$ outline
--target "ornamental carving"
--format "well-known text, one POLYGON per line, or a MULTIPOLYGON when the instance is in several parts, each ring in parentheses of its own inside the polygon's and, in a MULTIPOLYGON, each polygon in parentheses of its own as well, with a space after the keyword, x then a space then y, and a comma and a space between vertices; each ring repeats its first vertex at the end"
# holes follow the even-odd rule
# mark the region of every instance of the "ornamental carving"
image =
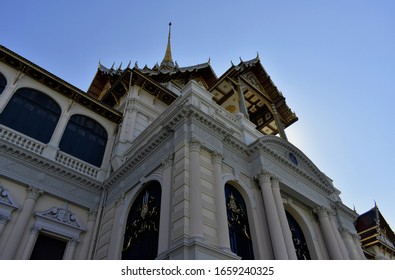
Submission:
POLYGON ((4 187, 0 185, 0 204, 4 204, 11 207, 12 208, 18 208, 18 205, 15 203, 10 195, 9 190, 4 187))
POLYGON ((54 207, 46 211, 36 213, 36 217, 37 216, 49 219, 64 224, 72 226, 77 228, 81 228, 81 224, 79 223, 78 219, 75 214, 71 212, 68 208, 67 203, 65 203, 65 205, 61 207, 54 207))

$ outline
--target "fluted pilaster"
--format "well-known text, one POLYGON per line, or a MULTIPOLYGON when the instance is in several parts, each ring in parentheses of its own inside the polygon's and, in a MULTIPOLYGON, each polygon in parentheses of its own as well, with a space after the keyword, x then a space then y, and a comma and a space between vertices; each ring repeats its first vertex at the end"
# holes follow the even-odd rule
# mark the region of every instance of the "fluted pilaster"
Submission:
POLYGON ((26 227, 33 213, 34 207, 38 198, 44 192, 39 189, 32 187, 30 187, 25 190, 27 191, 25 200, 20 212, 9 236, 1 254, 0 259, 13 259, 20 243, 23 235, 25 233, 26 227))
POLYGON ((317 207, 314 211, 318 216, 322 232, 328 253, 329 253, 330 259, 339 260, 343 259, 343 257, 338 245, 336 238, 329 219, 329 211, 327 208, 323 207, 317 207))
POLYGON ((282 260, 288 259, 288 254, 284 238, 276 205, 271 186, 271 181, 270 174, 264 171, 263 171, 258 174, 259 183, 261 187, 262 195, 264 206, 269 228, 269 231, 275 259, 282 260))
POLYGON ((189 215, 190 217, 189 228, 191 237, 203 238, 203 213, 201 189, 201 182, 200 159, 200 151, 202 144, 198 140, 193 138, 189 144, 189 199, 190 211, 189 215))
POLYGON ((228 225, 228 221, 226 209, 226 201, 225 197, 224 186, 222 182, 222 161, 223 157, 221 153, 216 151, 212 153, 213 175, 214 182, 215 200, 215 204, 217 225, 217 229, 218 243, 220 248, 230 252, 230 242, 228 225))
POLYGON ((280 191, 279 179, 277 177, 273 176, 272 177, 272 189, 275 202, 282 230, 284 237, 284 239, 288 254, 288 258, 292 260, 296 260, 297 258, 296 252, 295 249, 293 242, 292 235, 286 215, 280 191))

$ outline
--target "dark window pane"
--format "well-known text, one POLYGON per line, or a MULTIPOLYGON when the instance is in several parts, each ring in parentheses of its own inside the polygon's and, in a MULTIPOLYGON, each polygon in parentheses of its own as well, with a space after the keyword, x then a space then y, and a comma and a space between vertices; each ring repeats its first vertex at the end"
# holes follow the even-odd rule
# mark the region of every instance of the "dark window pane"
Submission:
POLYGON ((16 91, 4 109, 0 116, 0 123, 44 143, 48 143, 50 140, 57 123, 60 116, 61 110, 59 106, 52 98, 41 92, 30 88, 21 88, 16 91))
POLYGON ((3 92, 7 84, 7 80, 6 79, 2 73, 0 73, 0 95, 3 92))
POLYGON ((102 161, 107 141, 107 133, 103 127, 96 121, 86 116, 80 115, 72 115, 67 125, 59 145, 60 150, 82 160, 99 167, 101 166, 102 161))
POLYGON ((30 258, 32 260, 59 260, 63 259, 64 254, 67 242, 65 240, 61 240, 44 234, 39 234, 36 241, 33 251, 30 258))

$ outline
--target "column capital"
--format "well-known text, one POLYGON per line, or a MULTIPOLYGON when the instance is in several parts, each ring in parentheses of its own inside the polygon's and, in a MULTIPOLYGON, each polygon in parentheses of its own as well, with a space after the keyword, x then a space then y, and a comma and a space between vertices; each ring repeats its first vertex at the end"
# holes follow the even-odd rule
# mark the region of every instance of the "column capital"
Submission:
POLYGON ((258 179, 260 183, 264 183, 265 182, 267 183, 271 181, 271 178, 272 174, 264 170, 263 170, 258 173, 258 179))
POLYGON ((163 169, 165 169, 169 167, 170 167, 171 164, 173 160, 173 154, 171 154, 168 156, 161 162, 163 169))
POLYGON ((97 217, 97 211, 92 210, 94 209, 89 209, 88 214, 88 222, 91 221, 95 221, 97 217))
POLYGON ((125 201, 125 193, 121 193, 121 195, 116 199, 115 206, 117 208, 121 206, 123 206, 123 205, 125 201))
POLYGON ((213 151, 212 154, 212 163, 215 164, 221 164, 223 159, 223 157, 222 153, 221 153, 218 151, 213 151))
POLYGON ((272 188, 280 188, 279 183, 280 183, 280 179, 277 177, 273 175, 271 176, 272 188))
POLYGON ((45 192, 37 188, 30 186, 26 189, 27 195, 26 193, 26 198, 30 198, 34 200, 37 200, 39 196, 43 194, 45 192))
POLYGON ((197 138, 194 137, 190 140, 189 144, 190 152, 199 152, 201 147, 203 146, 202 144, 197 138))
POLYGON ((320 217, 329 217, 329 209, 323 206, 319 206, 315 208, 314 207, 313 212, 316 214, 320 217))

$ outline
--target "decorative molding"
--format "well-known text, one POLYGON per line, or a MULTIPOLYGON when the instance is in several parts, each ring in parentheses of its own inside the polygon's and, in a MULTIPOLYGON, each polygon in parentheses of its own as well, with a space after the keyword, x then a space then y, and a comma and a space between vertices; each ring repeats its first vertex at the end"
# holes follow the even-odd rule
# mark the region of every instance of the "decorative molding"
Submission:
POLYGON ((329 214, 330 210, 329 209, 323 206, 319 206, 315 208, 314 207, 313 211, 316 215, 317 214, 320 218, 325 217, 329 218, 330 212, 329 214))
POLYGON ((257 176, 260 183, 261 184, 270 182, 272 174, 264 170, 261 170, 258 174, 258 176, 257 176))
POLYGON ((43 194, 45 192, 37 188, 30 186, 26 189, 27 195, 26 193, 26 198, 31 198, 29 199, 37 200, 39 196, 43 194))
POLYGON ((121 193, 121 195, 117 198, 115 202, 115 206, 116 208, 121 207, 124 205, 125 200, 126 196, 125 193, 121 193))
POLYGON ((38 212, 34 215, 48 219, 67 225, 77 228, 82 229, 81 223, 78 221, 78 217, 68 209, 68 206, 66 202, 63 207, 54 207, 46 211, 40 212, 38 212))
POLYGON ((175 155, 171 154, 169 155, 161 162, 163 170, 164 169, 166 169, 171 166, 173 161, 174 156, 175 155))
POLYGON ((323 192, 327 195, 331 195, 336 189, 329 183, 327 178, 303 153, 294 146, 287 141, 278 137, 274 136, 264 136, 258 141, 250 145, 247 153, 250 157, 258 153, 263 153, 266 155, 271 157, 276 162, 280 163, 284 166, 290 171, 294 172, 313 184, 320 192, 323 192), (282 155, 266 144, 273 144, 281 147, 286 150, 290 151, 298 157, 299 162, 303 162, 306 167, 314 174, 315 178, 313 177, 301 168, 300 164, 296 165, 291 162, 288 158, 282 155))
POLYGON ((41 212, 35 212, 36 221, 33 226, 33 228, 37 228, 39 230, 43 230, 59 235, 63 236, 69 239, 75 238, 79 239, 80 234, 86 230, 82 225, 78 218, 68 207, 67 203, 60 207, 53 207, 48 210, 41 212))
POLYGON ((91 221, 95 221, 97 217, 97 211, 92 210, 94 209, 89 209, 88 214, 88 222, 91 221))
POLYGON ((332 207, 338 211, 338 213, 342 214, 342 215, 352 219, 353 222, 357 219, 359 215, 358 214, 356 211, 351 209, 345 205, 340 201, 335 201, 337 202, 331 203, 332 207))
POLYGON ((190 152, 200 152, 201 147, 203 146, 202 144, 197 138, 193 137, 192 138, 189 143, 190 152))
POLYGON ((213 151, 212 154, 212 163, 215 164, 222 164, 222 161, 224 157, 223 157, 222 153, 221 153, 218 151, 213 151))
POLYGON ((0 187, 0 208, 2 208, 1 205, 7 206, 7 208, 11 208, 12 210, 15 209, 19 208, 19 207, 10 194, 9 190, 4 187, 1 184, 0 187))

